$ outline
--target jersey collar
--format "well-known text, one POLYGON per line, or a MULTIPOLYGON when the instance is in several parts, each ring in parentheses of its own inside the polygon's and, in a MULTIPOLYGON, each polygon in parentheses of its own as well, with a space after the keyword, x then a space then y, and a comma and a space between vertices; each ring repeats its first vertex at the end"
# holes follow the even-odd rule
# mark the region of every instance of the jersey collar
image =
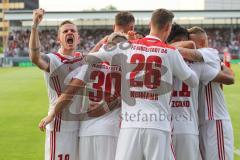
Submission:
POLYGON ((149 35, 147 35, 146 38, 151 39, 157 40, 162 42, 161 39, 155 36, 149 35))
POLYGON ((64 55, 61 51, 61 49, 59 49, 57 53, 61 55, 63 57, 67 59, 70 59, 74 57, 75 56, 64 55))

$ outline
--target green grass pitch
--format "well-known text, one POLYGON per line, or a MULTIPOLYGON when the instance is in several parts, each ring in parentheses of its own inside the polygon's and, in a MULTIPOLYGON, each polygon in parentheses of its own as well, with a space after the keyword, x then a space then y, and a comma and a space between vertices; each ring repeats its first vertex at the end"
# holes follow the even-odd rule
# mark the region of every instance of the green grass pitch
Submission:
MULTIPOLYGON (((30 68, 0 68, 0 139, 0 160, 44 160, 44 148, 45 134, 39 131, 37 126, 40 119, 46 115, 48 107, 48 102, 47 93, 43 79, 43 73, 35 67, 30 68)), ((235 85, 229 86, 224 86, 224 90, 229 110, 233 123, 235 143, 235 147, 240 150, 240 124, 239 126, 240 118, 240 99, 239 95, 240 89, 240 65, 232 65, 236 75, 235 85)), ((235 160, 240 160, 240 156, 235 155, 235 160)))

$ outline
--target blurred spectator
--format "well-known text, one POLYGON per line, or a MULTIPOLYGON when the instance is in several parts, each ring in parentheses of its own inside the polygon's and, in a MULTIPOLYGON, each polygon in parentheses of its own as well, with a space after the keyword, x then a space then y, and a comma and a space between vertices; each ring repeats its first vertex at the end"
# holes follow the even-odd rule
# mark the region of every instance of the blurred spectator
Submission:
MULTIPOLYGON (((227 52, 234 54, 239 56, 240 52, 240 29, 233 30, 233 32, 230 31, 230 29, 222 29, 212 28, 210 29, 206 29, 209 39, 209 45, 210 47, 218 49, 220 53, 227 52)), ((30 34, 30 30, 18 30, 16 31, 12 31, 9 36, 8 44, 8 48, 5 48, 4 55, 9 57, 18 56, 28 56, 28 43, 30 34)), ((84 28, 80 30, 80 43, 78 47, 78 51, 85 53, 91 50, 91 49, 99 40, 112 32, 112 29, 86 29, 84 28)), ((41 43, 41 51, 45 53, 54 52, 58 51, 58 44, 56 40, 57 34, 57 30, 53 29, 44 29, 46 30, 41 30, 39 34, 41 43)), ((146 35, 147 35, 148 31, 147 27, 136 30, 146 35)))

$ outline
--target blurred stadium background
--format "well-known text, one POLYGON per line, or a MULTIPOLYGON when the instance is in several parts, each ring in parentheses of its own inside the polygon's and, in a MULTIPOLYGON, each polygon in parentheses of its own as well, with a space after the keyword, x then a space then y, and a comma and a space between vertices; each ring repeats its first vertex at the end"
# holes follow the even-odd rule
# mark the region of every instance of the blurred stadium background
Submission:
MULTIPOLYGON (((47 95, 41 73, 37 68, 33 66, 28 57, 28 42, 30 33, 32 14, 32 10, 39 7, 39 0, 0 0, 0 7, 0 91, 0 160, 25 159, 23 160, 43 159, 43 155, 44 135, 39 132, 37 126, 38 122, 47 112, 47 95)), ((240 127, 239 123, 240 119, 239 99, 240 83, 240 19, 240 0, 204 0, 204 10, 174 10, 175 18, 175 22, 180 24, 188 28, 196 25, 204 28, 208 32, 210 46, 219 50, 221 58, 225 52, 230 54, 232 66, 236 76, 236 84, 232 86, 226 86, 224 89, 234 127, 235 143, 235 159, 240 159, 240 127)), ((63 19, 70 19, 78 25, 81 38, 81 42, 77 49, 81 52, 87 52, 102 38, 107 34, 112 33, 112 25, 114 22, 114 17, 117 12, 117 8, 111 5, 99 10, 92 9, 85 11, 48 11, 45 16, 43 21, 40 26, 41 51, 46 53, 58 50, 58 45, 56 42, 57 26, 63 19)), ((145 34, 149 33, 148 24, 152 11, 143 10, 133 11, 132 12, 136 19, 136 30, 145 34)))

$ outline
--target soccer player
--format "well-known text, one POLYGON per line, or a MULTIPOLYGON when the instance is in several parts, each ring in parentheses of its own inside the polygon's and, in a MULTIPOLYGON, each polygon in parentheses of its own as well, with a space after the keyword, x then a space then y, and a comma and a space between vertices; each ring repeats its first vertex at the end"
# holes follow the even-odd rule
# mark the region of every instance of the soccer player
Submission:
MULTIPOLYGON (((173 136, 174 148, 177 160, 184 160, 189 159, 194 160, 198 160, 200 156, 199 144, 198 113, 198 97, 199 87, 192 88, 187 85, 180 80, 174 77, 174 89, 171 100, 171 106, 173 117, 173 136)), ((204 85, 208 84, 210 81, 221 82, 221 77, 225 76, 223 72, 210 66, 209 64, 205 63, 196 62, 190 61, 185 61, 189 67, 196 73, 198 77, 200 82, 204 85)), ((188 31, 184 28, 177 24, 173 24, 172 30, 168 39, 169 43, 181 41, 184 42, 188 41, 189 35, 188 31)), ((228 76, 225 77, 227 80, 228 76)))
POLYGON ((122 72, 121 98, 122 100, 122 119, 115 160, 135 160, 139 159, 154 160, 166 160, 170 158, 170 147, 171 129, 170 125, 171 117, 170 107, 169 103, 171 94, 173 76, 176 76, 190 86, 193 87, 198 85, 198 80, 195 74, 185 63, 179 52, 174 48, 164 43, 166 40, 171 30, 173 16, 173 13, 165 9, 158 9, 153 12, 150 23, 151 29, 150 34, 144 38, 131 41, 130 43, 119 44, 115 50, 111 50, 111 52, 101 51, 97 53, 91 53, 86 57, 86 61, 93 64, 100 61, 109 61, 114 65, 120 65, 122 72))
MULTIPOLYGON (((121 11, 117 13, 115 17, 115 21, 113 27, 113 32, 119 32, 123 33, 128 34, 128 32, 134 32, 135 24, 135 19, 132 13, 130 12, 125 11, 121 11)), ((107 35, 101 40, 100 40, 90 52, 95 52, 99 51, 99 50, 107 41, 108 35, 107 35)))
MULTIPOLYGON (((203 160, 233 160, 233 131, 229 113, 228 114, 226 103, 224 99, 224 95, 220 83, 213 82, 209 82, 206 86, 202 85, 200 88, 199 108, 200 132, 200 144, 202 156, 203 160)), ((196 46, 201 53, 206 63, 208 61, 211 66, 221 71, 221 62, 218 54, 219 54, 217 50, 208 47, 208 41, 206 32, 202 28, 198 27, 194 27, 187 30, 190 34, 190 39, 196 43, 196 46)), ((231 70, 223 66, 223 71, 228 75, 228 79, 225 79, 225 84, 234 84, 234 76, 231 70)))
MULTIPOLYGON (((79 134, 80 138, 79 145, 79 152, 80 160, 114 160, 115 156, 116 149, 119 132, 120 118, 120 110, 121 104, 115 104, 117 105, 112 107, 116 108, 110 112, 100 116, 86 120, 80 122, 80 130, 79 134)), ((116 95, 120 96, 121 83, 121 79, 119 71, 119 67, 109 65, 108 63, 101 63, 97 64, 91 65, 91 69, 89 69, 91 80, 95 82, 87 86, 94 89, 94 91, 90 91, 86 98, 87 100, 89 96, 89 104, 94 102, 99 103, 103 99, 107 100, 108 104, 112 100, 109 96, 111 97, 108 92, 116 93, 116 95), (114 75, 116 77, 110 77, 114 75)), ((115 17, 115 23, 113 27, 114 32, 119 32, 127 34, 128 31, 134 31, 134 26, 135 20, 133 15, 129 12, 124 11, 118 13, 115 17)), ((116 41, 115 37, 114 34, 109 36, 97 44, 94 50, 104 50, 106 44, 111 43, 116 41)), ((99 107, 95 108, 97 109, 92 109, 91 113, 100 114, 97 112, 101 112, 99 107)), ((122 34, 118 37, 124 37, 122 34)))
MULTIPOLYGON (((66 84, 71 80, 74 75, 79 72, 84 74, 85 69, 81 67, 83 57, 75 57, 77 45, 79 42, 79 36, 78 32, 77 27, 73 22, 69 21, 64 21, 60 24, 58 32, 58 41, 60 44, 60 48, 58 53, 52 53, 46 54, 40 53, 40 42, 38 32, 38 26, 42 20, 44 15, 44 10, 40 8, 33 11, 33 24, 32 26, 29 44, 29 56, 32 62, 38 66, 42 70, 43 70, 48 91, 49 101, 49 113, 53 108, 57 99, 62 93, 65 88, 66 84)), ((78 160, 78 139, 79 121, 70 119, 71 120, 64 119, 63 121, 61 113, 55 116, 55 118, 53 122, 48 125, 46 131, 45 154, 45 160, 63 159, 74 160, 78 160)), ((71 106, 69 110, 73 113, 77 113, 79 105, 77 99, 71 106)), ((45 118, 41 121, 40 125, 45 122, 45 118)), ((67 116, 71 116, 70 111, 67 116)))
POLYGON ((203 58, 201 54, 196 48, 196 46, 194 42, 190 40, 189 41, 189 37, 188 32, 181 27, 175 23, 172 25, 175 26, 172 30, 167 40, 168 43, 171 42, 171 45, 177 48, 183 57, 185 59, 191 61, 198 62, 202 62, 203 60, 203 58))
MULTIPOLYGON (((84 103, 85 111, 82 111, 82 116, 89 119, 85 119, 81 122, 80 135, 80 159, 93 160, 113 160, 115 157, 117 139, 119 132, 119 102, 118 98, 120 94, 121 84, 121 77, 120 70, 121 70, 119 66, 111 66, 104 63, 98 63, 89 66, 87 77, 85 80, 85 82, 82 81, 81 74, 75 76, 68 86, 63 94, 57 100, 55 109, 48 115, 41 127, 44 128, 47 124, 51 122, 56 115, 69 105, 73 98, 79 91, 83 92, 84 85, 89 86, 85 92, 86 96, 86 101, 89 101, 84 103), (86 80, 87 79, 91 81, 86 80)), ((115 32, 109 36, 108 41, 105 47, 110 49, 118 43, 122 41, 126 41, 128 39, 125 35, 115 32)))
MULTIPOLYGON (((80 160, 84 159, 93 160, 101 159, 107 160, 111 160, 115 158, 116 146, 119 132, 120 118, 120 107, 121 105, 117 103, 113 103, 113 108, 116 108, 107 114, 104 109, 98 106, 94 109, 87 110, 87 114, 92 118, 80 122, 79 138, 79 154, 80 160), (101 145, 101 148, 96 147, 101 145)), ((94 102, 98 103, 102 102, 102 98, 105 99, 109 96, 109 86, 115 92, 119 94, 121 87, 121 80, 116 82, 116 77, 110 79, 109 75, 113 75, 117 74, 119 80, 119 74, 115 67, 110 65, 106 63, 100 63, 91 66, 89 70, 90 76, 92 81, 95 81, 95 83, 87 85, 88 89, 93 88, 94 90, 87 94, 85 100, 90 103, 94 102), (100 94, 98 89, 101 89, 100 94), (89 98, 87 97, 89 94, 89 98), (100 96, 103 95, 103 97, 100 96)), ((119 12, 115 18, 114 32, 118 32, 127 34, 127 30, 134 30, 134 19, 133 15, 129 12, 119 12)), ((100 41, 98 45, 95 49, 99 49, 104 51, 104 46, 108 43, 117 43, 115 39, 113 42, 114 36, 114 33, 112 36, 108 36, 108 38, 100 41)), ((80 85, 81 80, 76 76, 72 85, 76 86, 76 84, 80 85)), ((118 33, 116 36, 121 37, 126 37, 118 33)))

